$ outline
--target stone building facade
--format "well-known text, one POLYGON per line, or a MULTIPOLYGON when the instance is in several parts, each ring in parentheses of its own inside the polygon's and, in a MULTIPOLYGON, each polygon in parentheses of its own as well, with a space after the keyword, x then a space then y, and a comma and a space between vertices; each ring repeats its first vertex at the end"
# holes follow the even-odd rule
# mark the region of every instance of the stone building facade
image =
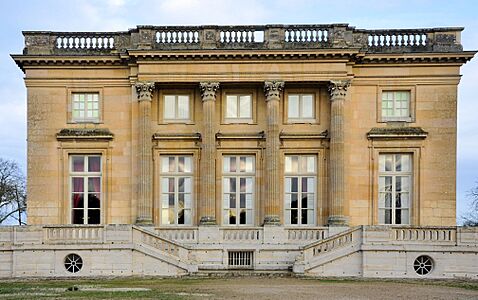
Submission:
POLYGON ((468 264, 477 254, 477 231, 455 227, 456 185, 456 109, 460 67, 476 53, 463 50, 460 39, 462 28, 444 28, 397 30, 362 30, 343 24, 322 25, 287 25, 168 27, 139 26, 126 32, 83 33, 79 32, 25 32, 24 54, 11 56, 24 72, 28 96, 28 218, 33 227, 3 229, 2 244, 21 251, 1 252, 6 266, 3 276, 37 276, 133 274, 175 275, 200 271, 251 268, 257 270, 292 270, 300 274, 404 277, 427 275, 442 277, 478 275, 468 264), (44 269, 22 265, 15 256, 46 248, 45 260, 51 263, 44 269), (106 244, 128 263, 116 265, 114 255, 104 252, 106 244), (465 259, 462 265, 449 266, 460 254, 465 259), (433 256, 427 252, 449 251, 450 255, 433 256), (85 267, 71 273, 80 258, 85 267))

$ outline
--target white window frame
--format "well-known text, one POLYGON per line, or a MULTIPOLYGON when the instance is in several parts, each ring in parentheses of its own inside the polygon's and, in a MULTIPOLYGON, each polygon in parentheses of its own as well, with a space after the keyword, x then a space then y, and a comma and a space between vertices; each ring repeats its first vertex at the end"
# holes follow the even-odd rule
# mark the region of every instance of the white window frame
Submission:
POLYGON ((284 222, 286 226, 315 226, 316 222, 316 215, 318 191, 318 184, 317 180, 318 176, 318 156, 315 154, 286 154, 284 157, 284 222), (313 194, 312 207, 302 208, 302 194, 313 194), (313 186, 311 191, 302 192, 302 179, 307 179, 309 178, 313 180, 313 186), (293 157, 298 157, 298 166, 297 171, 288 170, 288 164, 287 160, 293 157), (300 163, 303 159, 307 160, 310 156, 314 158, 313 166, 314 170, 312 172, 308 171, 306 166, 304 169, 304 164, 300 163), (297 192, 292 191, 292 184, 290 192, 287 189, 287 180, 291 178, 291 185, 293 178, 297 178, 297 192), (308 211, 312 211, 311 216, 311 221, 307 216, 307 224, 302 224, 302 214, 304 209, 308 211), (291 200, 289 203, 289 194, 292 201, 292 193, 297 193, 297 208, 291 208, 292 202, 291 200), (292 210, 297 210, 297 224, 292 224, 292 210))
POLYGON ((253 94, 232 94, 226 93, 225 98, 224 120, 228 123, 249 123, 253 122, 253 94), (241 116, 241 100, 245 97, 249 97, 249 115, 245 116, 241 116), (229 116, 229 99, 233 99, 231 98, 235 98, 235 102, 236 112, 235 116, 229 116))
POLYGON ((403 90, 397 89, 395 90, 382 90, 381 97, 381 115, 383 121, 403 121, 407 122, 411 121, 412 92, 409 90, 403 90), (403 99, 397 100, 399 94, 402 95, 407 95, 409 99, 401 100, 403 99), (386 111, 391 111, 392 115, 387 115, 386 111), (406 111, 405 115, 402 115, 402 111, 406 111), (388 100, 388 96, 391 96, 392 99, 388 100), (407 107, 402 107, 405 102, 407 107), (391 107, 386 106, 389 103, 391 107))
POLYGON ((255 201, 256 193, 255 194, 256 158, 254 155, 245 154, 241 155, 223 155, 222 180, 222 223, 226 226, 253 226, 254 224, 255 201), (247 179, 251 180, 252 192, 240 192, 240 183, 241 179, 246 180, 246 189, 247 187, 247 179), (235 178, 235 192, 227 191, 226 188, 226 180, 230 180, 231 178, 235 178), (231 158, 235 158, 236 162, 236 172, 227 170, 228 163, 225 161, 231 158), (236 222, 235 224, 230 224, 229 216, 230 210, 235 210, 236 222), (246 224, 240 224, 240 216, 241 210, 245 210, 246 220, 246 224), (235 208, 230 209, 230 195, 235 193, 235 208), (247 171, 247 158, 252 159, 252 170, 247 171), (241 158, 245 158, 246 164, 243 172, 241 171, 241 158), (241 194, 244 194, 244 208, 240 208, 240 200, 241 194), (247 207, 247 194, 251 195, 250 208, 247 207), (250 221, 247 217, 249 211, 250 221))
POLYGON ((73 210, 83 210, 83 224, 97 224, 95 223, 88 223, 90 209, 91 210, 99 210, 99 221, 98 225, 102 223, 102 211, 104 195, 103 190, 102 161, 102 155, 98 154, 71 154, 69 157, 69 187, 70 219, 70 223, 73 224, 73 210), (89 208, 88 199, 88 178, 96 178, 99 177, 100 187, 100 199, 100 203, 99 208, 89 208), (83 209, 75 209, 73 203, 73 194, 80 194, 73 191, 74 187, 73 178, 83 178, 83 192, 81 192, 83 195, 83 209), (88 161, 90 157, 100 157, 100 162, 99 164, 100 168, 100 172, 92 172, 88 171, 88 161), (83 161, 84 171, 73 171, 73 163, 74 157, 82 157, 83 161))
POLYGON ((162 154, 160 157, 160 178, 159 176, 160 196, 161 224, 163 226, 191 226, 193 222, 194 176, 194 160, 192 155, 181 155, 183 154, 174 155, 162 154), (184 224, 178 224, 180 207, 179 206, 179 195, 180 193, 184 194, 184 198, 189 193, 189 208, 186 204, 186 197, 184 200, 183 208, 184 224), (190 184, 190 191, 179 192, 179 183, 180 179, 189 180, 190 184), (174 217, 174 222, 170 224, 169 213, 170 208, 169 203, 169 195, 174 194, 174 205, 173 209, 174 217), (179 159, 183 157, 186 165, 186 159, 189 160, 190 167, 189 171, 179 171, 179 159), (168 180, 173 179, 174 183, 174 192, 166 191, 162 188, 164 187, 163 180, 168 180), (165 171, 165 162, 168 161, 168 168, 170 158, 174 159, 175 171, 165 171), (187 222, 186 211, 189 211, 189 222, 187 222), (167 200, 167 206, 165 203, 167 200))
POLYGON ((173 122, 182 123, 187 123, 191 121, 192 107, 191 98, 192 100, 192 98, 190 94, 182 94, 166 93, 162 95, 162 113, 163 121, 169 123, 173 122), (179 97, 187 97, 187 109, 188 109, 187 113, 187 117, 183 118, 184 117, 179 117, 179 97), (174 97, 174 117, 167 117, 166 114, 167 110, 166 109, 166 97, 174 97))
POLYGON ((79 123, 96 123, 100 122, 101 114, 100 92, 71 92, 71 121, 79 123), (81 116, 75 116, 76 112, 84 114, 81 116), (92 107, 90 109, 89 105, 90 103, 92 107), (80 105, 82 107, 76 107, 80 105), (91 114, 91 116, 87 115, 91 114), (83 98, 83 100, 80 99, 83 98))
POLYGON ((315 123, 317 118, 316 111, 316 93, 287 93, 287 122, 292 123, 315 123), (305 95, 312 97, 311 107, 310 111, 313 113, 312 117, 304 117, 304 109, 303 104, 305 95), (291 117, 291 97, 298 97, 298 117, 291 117))
POLYGON ((385 225, 407 225, 411 224, 412 213, 411 213, 413 194, 412 196, 413 188, 413 155, 409 153, 380 153, 379 156, 378 191, 378 223, 385 225), (400 218, 401 222, 397 223, 396 213, 397 214, 396 200, 399 193, 408 193, 408 202, 406 206, 401 205, 400 210, 408 210, 408 222, 403 223, 401 215, 400 218), (397 156, 407 156, 409 163, 408 167, 409 167, 408 171, 396 170, 397 156), (408 178, 408 191, 401 190, 397 192, 397 178, 408 178), (383 177, 385 181, 387 176, 391 178, 391 190, 387 190, 382 182, 383 177), (391 157, 391 170, 387 171, 384 164, 388 157, 391 157), (386 224, 385 211, 387 210, 391 210, 391 222, 386 224), (385 194, 389 193, 391 198, 391 205, 389 209, 386 205, 385 194), (381 220, 383 212, 383 221, 381 220), (382 196, 384 200, 381 200, 382 196))

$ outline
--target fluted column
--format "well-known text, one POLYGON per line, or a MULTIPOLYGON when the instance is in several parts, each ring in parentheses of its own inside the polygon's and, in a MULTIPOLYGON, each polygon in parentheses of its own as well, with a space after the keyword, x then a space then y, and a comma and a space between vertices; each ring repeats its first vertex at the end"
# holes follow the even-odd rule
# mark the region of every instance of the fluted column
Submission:
POLYGON ((136 223, 141 224, 152 224, 152 150, 151 113, 151 108, 152 96, 154 89, 154 82, 138 82, 135 87, 139 104, 139 112, 138 116, 139 124, 139 151, 138 162, 139 168, 138 189, 137 218, 136 223))
POLYGON ((267 123, 265 161, 266 168, 265 179, 265 191, 266 189, 264 212, 265 212, 264 223, 266 225, 280 225, 280 178, 279 174, 280 159, 279 155, 280 143, 279 133, 280 113, 280 99, 281 93, 284 87, 284 82, 274 81, 265 82, 264 91, 267 104, 267 123))
POLYGON ((329 170, 329 213, 328 224, 334 226, 347 226, 348 220, 345 214, 344 206, 345 196, 345 166, 344 162, 345 158, 344 153, 344 104, 346 97, 347 90, 350 85, 350 80, 342 80, 340 81, 331 81, 329 85, 329 90, 331 103, 330 132, 330 147, 329 170))
POLYGON ((215 109, 216 92, 219 88, 219 82, 201 82, 200 87, 203 109, 203 117, 204 129, 202 139, 202 144, 200 166, 200 200, 199 204, 200 222, 201 225, 212 225, 216 224, 215 207, 215 158, 216 154, 215 135, 215 126, 216 122, 215 109))

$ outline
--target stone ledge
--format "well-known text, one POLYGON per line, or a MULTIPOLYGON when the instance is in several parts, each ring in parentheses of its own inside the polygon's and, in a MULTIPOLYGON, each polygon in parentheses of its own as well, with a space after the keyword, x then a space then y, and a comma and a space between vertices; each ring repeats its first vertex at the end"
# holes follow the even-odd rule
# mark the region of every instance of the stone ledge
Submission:
POLYGON ((367 139, 381 139, 379 138, 388 139, 396 139, 407 138, 424 139, 428 136, 428 132, 425 131, 420 127, 376 127, 370 130, 367 134, 367 139))
POLYGON ((56 135, 57 140, 80 139, 99 139, 110 140, 114 138, 114 134, 110 132, 108 128, 94 128, 90 129, 80 128, 66 128, 59 131, 56 135))

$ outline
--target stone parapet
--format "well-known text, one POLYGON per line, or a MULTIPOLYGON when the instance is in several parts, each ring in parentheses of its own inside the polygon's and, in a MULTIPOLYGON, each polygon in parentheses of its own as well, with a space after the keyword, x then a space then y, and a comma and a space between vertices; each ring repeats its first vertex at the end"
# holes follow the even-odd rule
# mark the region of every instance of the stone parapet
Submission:
POLYGON ((287 25, 279 24, 277 25, 203 26, 138 26, 128 31, 112 32, 62 32, 40 31, 24 31, 25 41, 24 55, 35 55, 110 54, 132 50, 196 50, 219 49, 229 50, 246 49, 304 49, 351 48, 374 53, 433 52, 462 52, 461 35, 462 27, 437 28, 399 29, 380 29, 376 30, 358 29, 347 24, 327 24, 287 25))

